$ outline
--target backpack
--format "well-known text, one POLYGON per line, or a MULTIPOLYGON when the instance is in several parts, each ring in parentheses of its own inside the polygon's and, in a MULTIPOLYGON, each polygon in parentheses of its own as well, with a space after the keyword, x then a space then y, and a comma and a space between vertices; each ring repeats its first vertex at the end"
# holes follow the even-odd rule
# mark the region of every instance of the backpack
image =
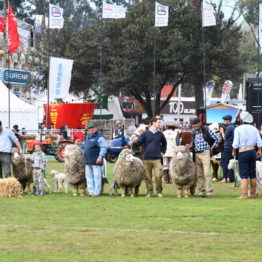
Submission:
MULTIPOLYGON (((204 127, 201 128, 203 136, 205 141, 209 144, 210 148, 212 147, 215 141, 216 140, 212 138, 208 130, 208 128, 204 127)), ((219 152, 220 154, 220 149, 219 145, 216 147, 214 147, 213 152, 214 155, 218 154, 219 152)))

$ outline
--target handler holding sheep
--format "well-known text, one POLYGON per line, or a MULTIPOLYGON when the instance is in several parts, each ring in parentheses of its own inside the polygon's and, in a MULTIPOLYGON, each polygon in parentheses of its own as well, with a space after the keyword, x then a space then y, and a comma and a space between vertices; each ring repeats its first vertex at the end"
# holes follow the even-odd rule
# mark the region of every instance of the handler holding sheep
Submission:
POLYGON ((18 139, 12 131, 4 128, 2 127, 2 123, 0 120, 0 161, 4 170, 5 176, 6 177, 10 177, 11 175, 11 157, 12 141, 18 147, 20 155, 21 154, 23 154, 23 151, 18 140, 18 139))
POLYGON ((87 127, 89 135, 85 142, 84 151, 85 171, 89 196, 93 197, 97 197, 101 194, 102 174, 103 159, 106 153, 106 142, 104 137, 99 133, 97 129, 97 125, 95 122, 91 122, 87 127))
MULTIPOLYGON (((147 130, 141 134, 137 141, 133 143, 133 145, 137 146, 144 145, 144 153, 143 157, 144 171, 146 179, 147 195, 146 197, 151 197, 153 193, 152 170, 154 171, 154 175, 156 184, 156 190, 159 197, 163 197, 162 192, 162 170, 161 159, 166 151, 167 144, 164 134, 159 131, 161 124, 161 120, 156 117, 153 117, 150 122, 151 125, 148 130, 147 130)), ((130 143, 132 146, 132 142, 130 143)))

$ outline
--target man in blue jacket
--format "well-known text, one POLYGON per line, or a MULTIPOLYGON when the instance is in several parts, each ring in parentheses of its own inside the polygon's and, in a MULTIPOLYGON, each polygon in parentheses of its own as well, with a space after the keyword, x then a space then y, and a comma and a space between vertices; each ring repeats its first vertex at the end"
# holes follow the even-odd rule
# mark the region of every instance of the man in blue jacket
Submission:
POLYGON ((162 170, 161 159, 166 151, 167 143, 164 135, 159 130, 161 125, 161 121, 158 117, 153 117, 150 122, 151 125, 148 130, 144 131, 140 136, 137 141, 133 143, 136 147, 137 146, 143 145, 144 147, 143 161, 144 167, 144 171, 146 179, 147 193, 147 197, 151 197, 153 193, 152 172, 153 170, 156 184, 156 190, 159 197, 163 197, 162 192, 162 175, 163 177, 162 170))
POLYGON ((226 127, 225 132, 223 126, 221 129, 220 127, 220 132, 224 140, 224 146, 222 154, 222 162, 223 176, 223 180, 218 183, 221 183, 234 182, 234 171, 232 170, 228 171, 230 176, 228 181, 227 177, 229 160, 233 158, 232 153, 233 149, 232 145, 233 143, 235 126, 232 122, 231 124, 232 118, 232 116, 231 115, 227 115, 223 117, 224 123, 226 127))
POLYGON ((87 138, 85 142, 84 150, 85 172, 86 177, 89 196, 93 197, 97 197, 101 194, 102 172, 103 159, 106 153, 106 142, 104 137, 99 133, 97 129, 97 125, 95 122, 91 122, 87 127, 88 133, 90 134, 87 138))

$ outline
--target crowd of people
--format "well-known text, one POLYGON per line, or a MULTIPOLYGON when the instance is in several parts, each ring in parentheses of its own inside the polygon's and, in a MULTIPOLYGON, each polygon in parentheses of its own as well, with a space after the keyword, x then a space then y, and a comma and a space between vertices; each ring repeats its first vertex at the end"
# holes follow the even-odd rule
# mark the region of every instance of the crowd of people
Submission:
MULTIPOLYGON (((223 178, 219 183, 226 183, 234 181, 234 174, 226 168, 231 158, 238 158, 240 176, 242 181, 241 186, 241 199, 256 196, 256 160, 261 158, 261 149, 262 145, 261 134, 253 124, 253 116, 245 111, 240 114, 241 124, 238 126, 232 123, 232 116, 228 115, 223 117, 224 124, 220 126, 215 130, 204 126, 199 118, 194 118, 192 122, 191 143, 182 143, 186 148, 191 151, 195 165, 199 192, 198 197, 203 198, 213 198, 214 196, 210 166, 212 156, 217 155, 222 148, 221 154, 223 178), (248 197, 248 181, 250 181, 251 194, 248 197)), ((145 181, 147 190, 146 197, 153 197, 153 180, 155 183, 155 190, 158 197, 163 197, 162 176, 166 184, 171 182, 169 171, 171 161, 175 147, 180 145, 183 141, 181 131, 176 123, 166 123, 164 131, 161 117, 154 116, 151 120, 149 126, 139 132, 136 138, 130 141, 128 145, 135 152, 140 152, 140 156, 143 161, 145 181)), ((101 135, 95 122, 90 122, 86 128, 88 134, 85 139, 85 136, 79 127, 73 136, 74 142, 83 148, 88 193, 90 197, 98 197, 101 193, 103 167, 106 150, 106 139, 101 135)), ((19 154, 24 155, 23 151, 19 142, 20 132, 17 125, 14 126, 12 131, 2 126, 2 122, 0 120, 0 178, 3 177, 2 168, 6 177, 11 177, 11 150, 15 145, 19 150, 19 154)), ((41 143, 34 144, 34 152, 29 159, 33 164, 33 180, 37 195, 44 195, 44 179, 47 160, 46 155, 42 152, 41 143)), ((119 138, 124 137, 125 131, 121 123, 118 123, 114 132, 114 138, 119 138)), ((65 125, 60 128, 60 133, 64 139, 68 139, 68 126, 65 125)), ((46 135, 49 131, 42 125, 41 131, 46 135)))

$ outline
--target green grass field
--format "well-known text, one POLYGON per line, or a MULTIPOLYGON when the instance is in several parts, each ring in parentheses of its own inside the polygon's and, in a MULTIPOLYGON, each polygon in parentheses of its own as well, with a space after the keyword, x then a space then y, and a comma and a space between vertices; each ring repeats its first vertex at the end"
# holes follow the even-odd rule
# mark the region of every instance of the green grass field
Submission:
MULTIPOLYGON (((207 199, 192 198, 186 199, 177 199, 175 185, 164 185, 164 199, 154 197, 150 199, 145 198, 145 184, 142 185, 140 196, 136 198, 113 196, 108 196, 108 184, 105 188, 105 194, 100 198, 73 197, 71 193, 65 194, 64 192, 48 194, 42 197, 24 195, 20 198, 12 199, 0 199, 0 262, 19 262, 28 261, 32 262, 67 261, 133 261, 201 261, 205 262, 226 261, 262 261, 262 198, 239 200, 235 198, 240 194, 240 188, 233 188, 232 184, 215 184, 215 199, 207 199)), ((47 173, 51 169, 63 170, 63 164, 52 161, 49 161, 47 173)), ((111 176, 112 168, 111 164, 108 169, 111 176)))

